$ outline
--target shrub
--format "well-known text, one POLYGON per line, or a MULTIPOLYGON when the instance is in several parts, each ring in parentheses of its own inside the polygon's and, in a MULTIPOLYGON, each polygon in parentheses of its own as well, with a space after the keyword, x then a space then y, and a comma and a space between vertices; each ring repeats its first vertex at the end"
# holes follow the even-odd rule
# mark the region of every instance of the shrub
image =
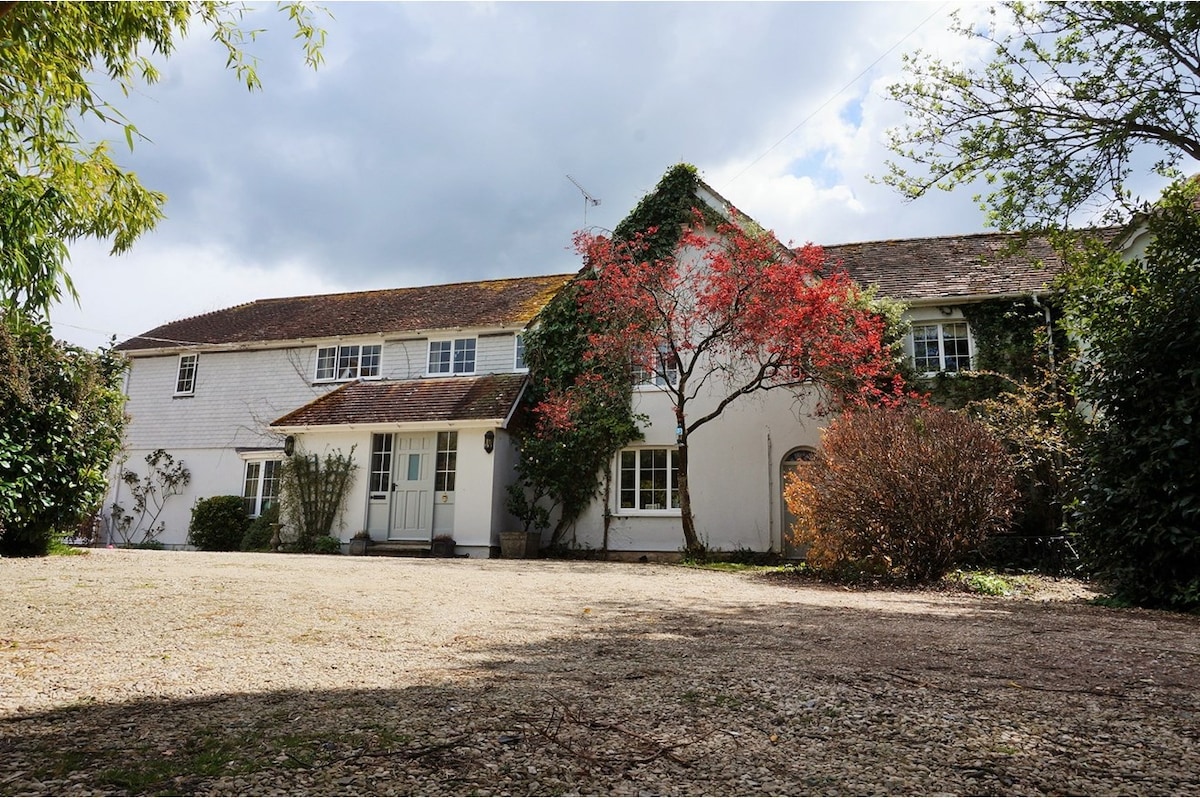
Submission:
POLYGON ((1016 495, 1011 467, 1002 445, 982 426, 957 412, 932 408, 862 409, 838 417, 823 434, 822 448, 813 460, 800 466, 785 490, 785 500, 798 521, 792 533, 800 544, 809 544, 808 563, 825 572, 870 572, 916 583, 935 582, 989 535, 1008 528, 1016 495))
POLYGON ((249 523, 247 529, 240 542, 240 550, 245 551, 271 551, 271 544, 279 517, 278 505, 272 505, 249 523))
POLYGON ((251 521, 246 516, 243 500, 240 496, 228 495, 199 500, 193 508, 191 523, 189 527, 188 542, 200 550, 215 551, 237 551, 251 521))
POLYGON ((341 543, 338 538, 330 535, 325 535, 315 539, 312 552, 318 554, 341 554, 341 543))
POLYGON ((1110 583, 1119 601, 1147 607, 1200 611, 1200 400, 1200 218, 1195 211, 1200 185, 1191 180, 1168 190, 1148 221, 1153 238, 1143 258, 1127 261, 1114 254, 1075 264, 1068 307, 1076 331, 1087 345, 1079 370, 1081 397, 1097 410, 1097 417, 1082 446, 1083 477, 1072 518, 1083 543, 1082 553, 1094 574, 1110 583))
MULTIPOLYGON (((121 375, 125 367, 123 358, 110 350, 94 353, 56 342, 47 323, 36 323, 20 313, 0 313, 0 556, 45 556, 56 536, 72 532, 84 518, 98 510, 107 489, 106 472, 120 445, 124 423, 121 375)), ((0 251, 13 243, 5 238, 0 251)))

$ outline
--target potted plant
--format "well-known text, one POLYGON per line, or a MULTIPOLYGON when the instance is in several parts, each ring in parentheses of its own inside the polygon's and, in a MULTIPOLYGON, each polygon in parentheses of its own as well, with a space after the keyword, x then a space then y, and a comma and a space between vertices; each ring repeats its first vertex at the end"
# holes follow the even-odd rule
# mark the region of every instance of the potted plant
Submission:
POLYGON ((445 534, 441 534, 432 538, 431 545, 431 553, 432 557, 450 558, 455 556, 456 543, 452 536, 445 534))
POLYGON ((520 483, 509 484, 506 505, 509 512, 523 523, 523 531, 500 532, 501 558, 537 558, 539 551, 542 530, 549 526, 550 511, 539 502, 545 496, 545 492, 532 491, 532 497, 528 494, 524 485, 520 483))
POLYGON ((349 544, 349 555, 365 555, 371 540, 369 532, 365 530, 361 530, 352 537, 349 544))

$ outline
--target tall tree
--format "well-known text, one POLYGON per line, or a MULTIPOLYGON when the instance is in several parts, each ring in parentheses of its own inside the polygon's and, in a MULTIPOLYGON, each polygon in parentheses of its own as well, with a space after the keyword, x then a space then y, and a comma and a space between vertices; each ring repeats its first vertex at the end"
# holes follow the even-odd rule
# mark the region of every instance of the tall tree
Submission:
POLYGON ((54 535, 73 530, 87 514, 98 511, 107 487, 106 470, 120 446, 124 422, 121 383, 125 360, 110 350, 94 353, 55 342, 47 326, 10 321, 0 325, 0 556, 44 556, 54 535))
MULTIPOLYGON (((86 237, 111 240, 114 254, 124 251, 161 219, 165 196, 142 185, 136 175, 113 161, 107 142, 86 142, 79 125, 88 117, 117 128, 130 149, 138 135, 135 127, 101 92, 99 81, 106 77, 122 95, 159 79, 155 58, 167 58, 193 26, 203 27, 226 54, 226 64, 251 91, 260 87, 255 61, 244 49, 257 32, 241 26, 248 7, 240 3, 193 0, 186 2, 0 2, 0 310, 20 310, 43 318, 64 290, 75 299, 75 291, 65 267, 69 242, 86 237)), ((319 65, 325 32, 313 22, 319 9, 299 3, 283 4, 301 42, 308 65, 319 65)))
MULTIPOLYGON (((747 396, 778 389, 807 393, 815 386, 826 388, 826 402, 885 400, 899 396, 904 384, 894 372, 894 362, 884 342, 884 323, 844 272, 827 269, 822 252, 812 245, 793 252, 732 210, 736 223, 721 222, 709 228, 700 209, 691 211, 691 221, 665 256, 659 229, 653 227, 621 241, 583 233, 577 236, 577 248, 587 262, 590 276, 580 282, 580 300, 591 315, 603 322, 600 330, 591 334, 585 360, 632 362, 638 381, 656 386, 669 398, 676 420, 678 485, 683 537, 688 551, 703 550, 693 514, 688 476, 690 440, 697 431, 721 417, 729 406, 747 396)), ((562 417, 569 417, 570 406, 558 408, 562 417)))
MULTIPOLYGON (((195 23, 205 28, 226 54, 226 64, 250 90, 259 88, 254 59, 243 48, 257 33, 242 27, 246 5, 208 0, 185 2, 0 2, 0 411, 0 554, 44 554, 53 534, 64 532, 97 507, 105 489, 105 472, 120 443, 123 426, 119 383, 123 361, 109 353, 94 354, 55 343, 47 323, 50 306, 65 292, 76 297, 66 266, 70 242, 87 237, 112 240, 114 253, 124 251, 162 217, 163 195, 148 188, 112 159, 107 142, 86 142, 80 126, 85 117, 119 129, 131 149, 138 134, 133 124, 99 92, 103 78, 124 95, 159 78, 154 58, 167 58, 195 23)), ((315 8, 298 3, 284 5, 311 67, 319 64, 325 32, 314 25, 315 8)))
POLYGON ((1176 2, 1023 2, 1008 0, 993 8, 991 26, 973 26, 955 17, 954 32, 991 44, 991 60, 980 69, 947 62, 920 52, 906 56, 906 79, 890 87, 891 96, 907 107, 908 123, 891 132, 891 149, 918 168, 891 162, 885 180, 913 198, 935 187, 947 189, 981 180, 989 187, 980 199, 993 224, 1003 230, 1065 229, 1078 214, 1103 210, 1112 218, 1123 218, 1139 201, 1128 185, 1139 168, 1178 177, 1178 167, 1187 160, 1200 160, 1200 138, 1195 127, 1200 99, 1200 5, 1176 2))

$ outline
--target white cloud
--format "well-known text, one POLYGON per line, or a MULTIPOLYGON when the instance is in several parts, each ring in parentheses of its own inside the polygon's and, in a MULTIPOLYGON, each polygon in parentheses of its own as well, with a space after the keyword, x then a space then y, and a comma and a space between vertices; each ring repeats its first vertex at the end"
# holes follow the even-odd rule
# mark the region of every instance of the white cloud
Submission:
POLYGON ((165 65, 163 82, 117 104, 152 140, 126 159, 148 186, 168 193, 167 218, 125 258, 109 259, 99 245, 78 246, 72 273, 82 292, 83 310, 64 307, 54 315, 66 337, 99 342, 105 335, 71 331, 67 324, 132 335, 177 318, 265 296, 421 284, 574 270, 570 234, 583 224, 580 195, 564 176, 570 173, 604 203, 588 211, 587 224, 612 229, 669 167, 682 160, 695 163, 718 191, 785 239, 826 243, 978 230, 982 220, 968 198, 935 197, 910 205, 864 176, 883 172, 883 130, 901 118, 881 89, 899 74, 900 53, 918 46, 953 56, 965 45, 945 32, 944 7, 933 3, 403 4, 334 4, 325 69, 309 72, 281 14, 256 12, 247 22, 270 29, 253 44, 265 90, 251 96, 224 67, 220 51, 198 30, 165 65), (767 150, 811 114, 811 118, 773 150, 767 150))

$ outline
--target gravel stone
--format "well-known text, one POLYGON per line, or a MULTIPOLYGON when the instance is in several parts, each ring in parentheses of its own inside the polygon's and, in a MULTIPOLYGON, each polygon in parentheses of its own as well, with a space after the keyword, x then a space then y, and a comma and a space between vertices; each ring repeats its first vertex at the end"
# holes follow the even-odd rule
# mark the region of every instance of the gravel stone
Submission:
POLYGON ((1047 581, 1022 598, 1001 599, 935 592, 858 592, 751 574, 705 571, 665 565, 587 562, 402 559, 92 550, 85 556, 0 562, 0 794, 93 795, 168 793, 195 795, 416 794, 441 795, 958 794, 1200 794, 1200 617, 1091 606, 1085 584, 1047 581))

